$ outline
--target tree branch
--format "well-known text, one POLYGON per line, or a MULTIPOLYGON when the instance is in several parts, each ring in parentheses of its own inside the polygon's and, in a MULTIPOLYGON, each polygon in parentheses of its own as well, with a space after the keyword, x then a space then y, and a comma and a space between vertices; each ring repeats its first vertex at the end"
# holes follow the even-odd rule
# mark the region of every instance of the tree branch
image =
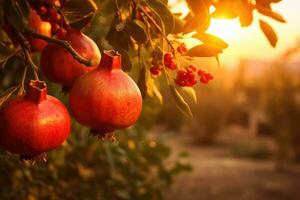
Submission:
POLYGON ((165 39, 171 48, 175 56, 175 49, 172 44, 163 31, 159 25, 152 16, 148 13, 147 13, 143 7, 144 6, 140 6, 140 4, 138 7, 146 16, 162 35, 165 39))
POLYGON ((25 33, 35 38, 37 38, 41 39, 50 43, 53 43, 63 47, 64 48, 72 55, 74 59, 75 59, 79 62, 88 66, 98 65, 98 61, 94 61, 91 59, 87 59, 78 54, 74 48, 71 45, 68 41, 52 38, 35 32, 31 30, 27 29, 26 28, 25 33))

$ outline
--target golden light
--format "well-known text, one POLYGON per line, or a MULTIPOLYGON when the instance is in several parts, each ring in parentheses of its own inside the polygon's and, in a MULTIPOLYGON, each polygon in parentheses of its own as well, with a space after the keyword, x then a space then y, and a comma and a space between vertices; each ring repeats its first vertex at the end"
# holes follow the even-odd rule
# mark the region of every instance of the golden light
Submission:
POLYGON ((210 33, 226 41, 226 42, 230 42, 238 35, 241 30, 241 28, 237 19, 230 20, 226 19, 211 19, 211 23, 208 30, 205 32, 210 33))

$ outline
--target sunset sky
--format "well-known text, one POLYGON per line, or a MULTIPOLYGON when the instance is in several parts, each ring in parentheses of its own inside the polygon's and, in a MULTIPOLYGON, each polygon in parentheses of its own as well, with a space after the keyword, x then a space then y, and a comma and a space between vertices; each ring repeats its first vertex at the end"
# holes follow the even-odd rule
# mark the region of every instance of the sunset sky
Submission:
MULTIPOLYGON (((226 65, 236 65, 241 58, 245 58, 263 60, 275 58, 287 48, 293 46, 293 44, 300 36, 300 20, 299 16, 300 8, 300 0, 282 0, 282 2, 273 5, 273 10, 282 14, 287 21, 287 24, 279 23, 267 17, 263 17, 256 13, 254 23, 249 27, 240 29, 238 19, 228 21, 222 20, 224 21, 213 20, 210 28, 207 32, 213 33, 228 42, 230 46, 224 52, 221 56, 221 61, 226 65), (263 19, 271 24, 278 34, 279 40, 276 48, 274 50, 269 44, 259 27, 258 20, 259 18, 263 19)), ((176 10, 186 11, 185 5, 181 4, 176 10)))

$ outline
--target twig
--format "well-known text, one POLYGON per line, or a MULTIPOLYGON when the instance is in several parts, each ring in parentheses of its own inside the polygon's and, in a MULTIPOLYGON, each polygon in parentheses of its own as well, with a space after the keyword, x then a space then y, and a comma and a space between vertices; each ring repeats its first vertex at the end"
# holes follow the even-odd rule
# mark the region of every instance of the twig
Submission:
POLYGON ((73 57, 75 59, 79 62, 88 66, 98 65, 98 61, 94 61, 91 59, 87 59, 78 54, 74 48, 71 45, 68 41, 52 38, 35 32, 31 30, 27 29, 26 28, 25 33, 35 38, 38 38, 46 41, 52 43, 59 45, 65 48, 73 57))
POLYGON ((124 21, 122 20, 121 11, 119 5, 118 0, 115 0, 116 7, 117 11, 117 14, 120 20, 120 21, 124 21))
POLYGON ((26 65, 31 67, 34 75, 34 78, 37 80, 39 80, 38 75, 38 68, 34 63, 31 58, 30 54, 29 50, 30 52, 30 45, 29 43, 25 38, 20 32, 16 31, 16 35, 19 42, 22 48, 24 54, 26 65))
POLYGON ((21 82, 20 85, 19 92, 18 90, 18 95, 22 95, 24 93, 25 83, 26 76, 27 72, 27 68, 29 67, 25 66, 24 69, 21 82))
POLYGON ((171 48, 174 54, 175 54, 175 49, 172 44, 163 31, 159 25, 152 16, 148 13, 147 13, 143 7, 139 5, 138 7, 147 17, 153 24, 162 35, 165 39, 171 48))

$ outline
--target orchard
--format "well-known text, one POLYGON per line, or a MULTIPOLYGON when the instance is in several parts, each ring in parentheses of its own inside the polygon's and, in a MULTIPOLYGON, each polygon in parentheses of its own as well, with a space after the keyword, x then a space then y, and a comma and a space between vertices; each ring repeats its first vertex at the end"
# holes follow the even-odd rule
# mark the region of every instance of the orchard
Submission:
MULTIPOLYGON (((151 121, 155 116, 145 114, 144 107, 157 107, 168 103, 164 96, 169 93, 175 104, 174 108, 188 118, 192 118, 195 111, 191 109, 188 98, 197 103, 196 87, 201 86, 205 87, 218 80, 209 67, 198 63, 199 59, 211 58, 215 60, 215 66, 222 69, 222 60, 218 57, 231 45, 221 38, 206 32, 212 19, 238 19, 241 27, 251 26, 255 17, 259 18, 260 29, 272 47, 276 47, 278 38, 274 29, 265 19, 284 23, 285 19, 278 13, 272 10, 271 5, 279 3, 281 0, 184 0, 189 9, 186 15, 172 11, 167 0, 0 0, 0 73, 2 82, 0 86, 0 146, 6 153, 2 153, 6 160, 19 158, 31 171, 32 163, 36 169, 43 164, 39 161, 47 161, 47 153, 53 150, 71 152, 72 147, 78 145, 81 151, 97 151, 80 140, 93 140, 93 144, 104 145, 102 153, 108 151, 107 146, 134 140, 139 144, 140 136, 129 137, 127 131, 144 129, 144 121, 151 121), (185 43, 188 38, 199 42, 191 47, 185 43), (84 137, 81 136, 81 129, 87 130, 84 137)), ((170 170, 162 170, 169 178, 178 172, 187 170, 188 166, 181 164, 170 170)), ((134 193, 129 193, 128 199, 151 199, 159 193, 159 188, 157 192, 151 191, 147 198, 134 193)), ((109 199, 126 199, 121 192, 116 196, 110 194, 103 197, 109 199)), ((74 163, 84 162, 82 155, 77 158, 70 158, 74 163)), ((50 156, 49 164, 55 167, 55 156, 50 156)), ((129 151, 135 151, 138 157, 138 149, 129 145, 129 151)), ((114 151, 120 147, 114 147, 109 151, 114 151)), ((57 194, 56 199, 64 195, 57 194)), ((74 199, 65 195, 66 199, 74 199)), ((109 155, 105 160, 112 159, 109 155)), ((157 164, 163 168, 162 164, 157 164)))

